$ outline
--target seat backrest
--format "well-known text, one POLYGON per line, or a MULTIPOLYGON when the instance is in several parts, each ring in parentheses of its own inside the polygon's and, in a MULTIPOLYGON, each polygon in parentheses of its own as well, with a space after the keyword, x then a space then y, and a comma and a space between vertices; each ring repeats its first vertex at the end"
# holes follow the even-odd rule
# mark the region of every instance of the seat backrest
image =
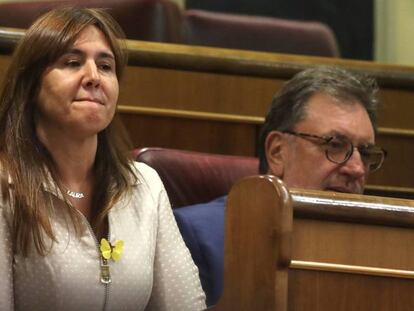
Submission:
POLYGON ((246 178, 236 183, 229 193, 225 216, 224 291, 217 305, 208 311, 237 310, 264 310, 283 311, 304 310, 308 311, 355 310, 373 311, 384 310, 414 310, 414 282, 412 278, 414 263, 414 248, 411 241, 414 234, 414 201, 334 192, 299 189, 289 189, 276 176, 264 175, 246 178))
POLYGON ((0 27, 27 28, 41 15, 54 8, 64 6, 73 6, 103 8, 107 10, 122 27, 128 39, 176 43, 181 40, 181 25, 182 17, 181 9, 174 2, 166 0, 75 0, 67 1, 51 0, 53 1, 13 2, 4 3, 0 3, 0 27))
POLYGON ((335 36, 328 26, 319 22, 313 22, 295 21, 269 17, 251 16, 211 12, 200 10, 182 10, 175 2, 168 0, 53 0, 48 1, 40 0, 40 1, 0 3, 0 27, 21 28, 27 28, 41 15, 53 8, 64 6, 72 6, 105 8, 117 21, 123 29, 128 39, 218 47, 282 53, 314 55, 315 56, 340 56, 335 36))
POLYGON ((147 164, 156 170, 162 179, 173 208, 199 203, 207 202, 228 193, 234 182, 243 177, 258 174, 258 159, 253 157, 234 156, 214 154, 172 149, 156 148, 134 149, 133 154, 136 160, 147 164))
POLYGON ((325 24, 318 22, 295 21, 277 18, 211 12, 200 10, 188 10, 184 12, 184 27, 183 34, 185 43, 189 44, 227 48, 296 54, 303 54, 317 56, 336 57, 340 54, 335 36, 331 29, 325 24))

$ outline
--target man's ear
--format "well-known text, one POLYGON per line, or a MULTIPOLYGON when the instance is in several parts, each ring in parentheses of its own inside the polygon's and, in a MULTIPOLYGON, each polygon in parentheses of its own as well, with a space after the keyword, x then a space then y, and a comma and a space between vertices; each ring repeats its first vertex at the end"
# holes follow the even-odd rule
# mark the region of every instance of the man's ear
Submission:
POLYGON ((282 132, 276 131, 271 131, 267 136, 265 142, 265 152, 268 165, 268 173, 274 175, 278 177, 283 178, 284 170, 284 154, 286 146, 286 141, 282 132))

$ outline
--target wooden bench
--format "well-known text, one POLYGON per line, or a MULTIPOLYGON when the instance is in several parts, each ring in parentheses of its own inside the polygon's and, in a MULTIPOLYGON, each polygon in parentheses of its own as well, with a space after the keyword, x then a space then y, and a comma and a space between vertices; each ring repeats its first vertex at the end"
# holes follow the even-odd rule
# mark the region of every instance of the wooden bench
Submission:
POLYGON ((296 310, 319 311, 344 310, 385 311, 414 310, 414 208, 414 201, 326 192, 295 190, 289 191, 280 180, 272 176, 254 176, 239 181, 230 192, 226 211, 224 292, 219 302, 212 310, 296 310))

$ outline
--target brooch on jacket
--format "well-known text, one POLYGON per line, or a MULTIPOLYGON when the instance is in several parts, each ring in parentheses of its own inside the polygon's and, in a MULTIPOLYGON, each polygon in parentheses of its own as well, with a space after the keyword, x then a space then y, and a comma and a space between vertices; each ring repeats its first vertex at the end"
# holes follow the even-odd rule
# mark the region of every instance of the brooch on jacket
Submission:
POLYGON ((117 262, 121 257, 123 251, 124 243, 122 240, 116 240, 113 246, 108 240, 102 238, 100 245, 100 249, 102 257, 101 264, 101 282, 105 284, 111 283, 111 278, 109 268, 108 260, 111 259, 117 262))

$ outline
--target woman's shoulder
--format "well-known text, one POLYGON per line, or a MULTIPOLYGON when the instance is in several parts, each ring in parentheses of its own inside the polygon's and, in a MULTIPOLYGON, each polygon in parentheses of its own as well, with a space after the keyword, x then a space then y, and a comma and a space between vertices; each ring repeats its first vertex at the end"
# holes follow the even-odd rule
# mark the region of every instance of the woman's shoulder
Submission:
POLYGON ((137 177, 137 182, 138 184, 143 183, 154 185, 159 184, 157 185, 162 185, 161 179, 160 178, 157 172, 151 167, 146 164, 141 162, 134 161, 131 165, 134 172, 137 177))

